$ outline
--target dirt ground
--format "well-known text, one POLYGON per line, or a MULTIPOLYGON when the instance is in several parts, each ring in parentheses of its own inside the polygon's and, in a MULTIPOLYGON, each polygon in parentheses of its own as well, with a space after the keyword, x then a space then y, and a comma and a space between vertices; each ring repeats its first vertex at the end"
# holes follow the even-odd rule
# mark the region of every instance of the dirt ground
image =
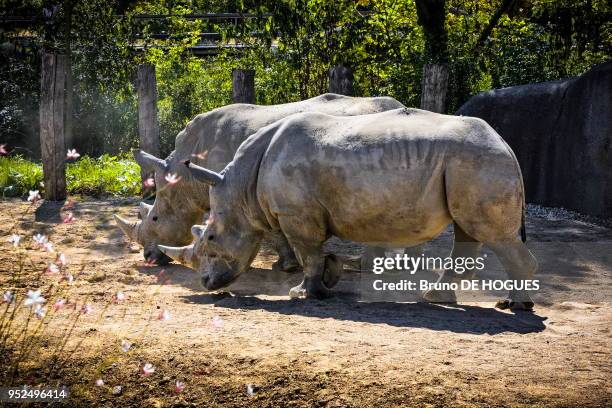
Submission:
MULTIPOLYGON (((151 267, 144 264, 141 251, 131 248, 111 219, 114 212, 136 219, 135 201, 83 200, 72 207, 76 220, 70 224, 61 223, 57 206, 44 204, 24 215, 29 204, 21 201, 0 201, 0 289, 21 292, 59 280, 52 274, 39 274, 54 257, 32 248, 33 262, 25 261, 23 275, 41 277, 16 286, 9 278, 17 263, 17 255, 6 238, 11 230, 25 236, 22 246, 32 247, 31 236, 37 232, 45 233, 68 258, 68 269, 76 276, 67 297, 77 302, 90 302, 94 311, 81 317, 69 338, 67 350, 74 349, 57 368, 44 375, 51 351, 70 321, 68 312, 60 311, 47 317, 47 327, 37 354, 25 363, 15 383, 69 385, 72 395, 66 405, 142 406, 385 407, 416 406, 601 406, 612 406, 612 310, 610 292, 612 288, 612 229, 583 222, 532 217, 528 219, 529 245, 541 264, 538 274, 546 285, 536 302, 535 313, 513 313, 494 309, 494 302, 462 303, 451 307, 421 303, 361 303, 355 293, 360 274, 347 273, 337 288, 335 297, 327 300, 289 300, 288 288, 300 282, 300 274, 274 273, 269 269, 276 256, 265 247, 254 262, 254 269, 240 278, 227 292, 205 293, 195 273, 181 266, 151 267), (139 370, 147 362, 155 365, 155 373, 145 377, 139 370), (122 290, 128 299, 112 304, 112 294, 122 290), (127 354, 121 351, 120 344, 125 338, 134 344, 127 354), (172 392, 177 378, 186 384, 182 393, 172 392), (156 318, 165 309, 172 316, 165 322, 156 318), (104 379, 105 386, 94 385, 97 378, 104 379), (119 384, 122 392, 111 392, 119 384)), ((335 241, 330 249, 345 254, 356 254, 359 247, 335 241)), ((450 250, 450 236, 447 231, 434 245, 450 250)))

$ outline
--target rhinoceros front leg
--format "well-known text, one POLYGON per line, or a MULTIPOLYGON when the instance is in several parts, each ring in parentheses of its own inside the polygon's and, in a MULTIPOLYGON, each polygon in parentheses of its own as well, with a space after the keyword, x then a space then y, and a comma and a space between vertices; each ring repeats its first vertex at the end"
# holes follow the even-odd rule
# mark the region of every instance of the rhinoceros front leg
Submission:
POLYGON ((279 259, 273 263, 272 268, 274 271, 293 272, 299 269, 300 265, 296 257, 294 252, 286 238, 280 231, 275 231, 270 233, 269 238, 275 251, 279 254, 279 259))
MULTIPOLYGON (((325 256, 322 250, 323 243, 326 238, 323 219, 291 216, 281 216, 278 221, 284 235, 287 239, 303 269, 304 278, 301 284, 291 289, 289 293, 291 298, 306 298, 310 297, 325 298, 330 296, 331 292, 324 282, 324 276, 326 268, 326 259, 328 268, 331 272, 337 273, 337 262, 333 259, 325 256)), ((326 280, 331 284, 335 284, 337 280, 335 276, 329 276, 326 280)))

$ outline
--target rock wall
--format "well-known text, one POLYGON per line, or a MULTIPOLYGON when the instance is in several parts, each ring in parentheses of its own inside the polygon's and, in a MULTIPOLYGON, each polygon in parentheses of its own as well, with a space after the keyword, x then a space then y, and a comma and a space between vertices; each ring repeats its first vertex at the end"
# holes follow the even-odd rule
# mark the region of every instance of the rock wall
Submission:
POLYGON ((553 207, 563 207, 599 217, 612 217, 612 61, 595 67, 579 77, 558 81, 517 86, 481 93, 471 98, 457 111, 457 115, 474 116, 484 119, 505 139, 515 152, 521 166, 525 182, 527 201, 553 207))

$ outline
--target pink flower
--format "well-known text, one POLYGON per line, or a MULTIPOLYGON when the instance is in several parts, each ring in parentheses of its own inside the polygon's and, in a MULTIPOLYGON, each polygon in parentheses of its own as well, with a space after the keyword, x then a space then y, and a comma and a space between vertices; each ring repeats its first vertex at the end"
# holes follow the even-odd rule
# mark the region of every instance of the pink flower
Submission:
POLYGON ((20 236, 16 234, 12 234, 9 238, 8 241, 16 248, 17 248, 21 240, 21 238, 20 236))
POLYGON ((157 319, 161 321, 168 321, 171 317, 171 315, 168 310, 165 309, 159 313, 157 319))
POLYGON ((144 266, 148 267, 152 267, 156 266, 155 261, 154 259, 146 259, 144 263, 144 266))
POLYGON ((142 370, 144 375, 147 376, 151 374, 155 371, 155 367, 150 363, 146 363, 143 367, 142 370))
POLYGON ((162 285, 170 283, 171 279, 169 276, 167 276, 165 269, 162 269, 157 276, 157 283, 161 284, 162 285))
POLYGON ((205 151, 200 153, 195 153, 191 155, 192 157, 197 158, 201 160, 203 160, 206 156, 208 152, 209 151, 205 151))
POLYGON ((5 144, 0 144, 0 155, 6 155, 8 154, 8 150, 7 152, 6 147, 7 145, 5 144))
POLYGON ((72 199, 68 199, 68 201, 63 205, 62 209, 64 210, 73 208, 75 203, 72 199))
POLYGON ((71 284, 74 280, 74 278, 72 274, 68 272, 67 273, 66 272, 62 278, 62 280, 66 280, 68 284, 71 284))
POLYGON ((105 386, 104 385, 104 381, 102 379, 98 379, 95 381, 95 385, 99 387, 105 386))
POLYGON ((126 299, 126 297, 124 293, 120 291, 118 291, 114 296, 113 294, 112 300, 116 303, 118 303, 126 299))
POLYGON ((45 242, 42 246, 45 251, 50 252, 54 252, 53 245, 53 243, 49 242, 45 242))
POLYGON ((178 177, 176 174, 170 173, 169 173, 165 176, 165 180, 171 185, 178 183, 178 182, 181 178, 182 177, 178 177))
POLYGON ((212 326, 218 329, 219 329, 223 328, 224 324, 224 322, 222 318, 218 316, 214 316, 211 321, 212 326))
POLYGON ((155 182, 153 178, 147 178, 143 183, 144 187, 150 188, 155 186, 155 182))
POLYGON ((53 306, 54 310, 57 311, 61 309, 66 305, 66 301, 63 299, 57 299, 53 306))
POLYGON ((72 212, 67 212, 67 213, 63 218, 63 223, 67 224, 72 223, 75 219, 75 218, 72 212))
POLYGON ((182 382, 178 380, 175 382, 175 386, 174 389, 175 393, 180 393, 184 390, 185 386, 186 385, 182 382))
POLYGON ((81 154, 77 153, 76 149, 68 149, 67 151, 66 160, 76 160, 80 155, 81 154))
POLYGON ((59 253, 56 258, 56 260, 55 262, 61 266, 65 266, 66 264, 66 258, 64 254, 65 253, 59 253))
POLYGON ((52 263, 50 263, 47 268, 45 272, 49 274, 59 273, 59 268, 56 264, 52 263))
POLYGON ((205 225, 209 225, 213 223, 214 221, 214 215, 211 213, 210 213, 208 218, 205 222, 205 225))
POLYGON ((93 308, 88 302, 81 307, 81 312, 84 314, 88 314, 92 312, 93 310, 93 308))
POLYGON ((32 190, 34 191, 29 191, 29 195, 27 201, 32 202, 33 204, 37 202, 37 201, 41 199, 41 197, 38 190, 32 190))

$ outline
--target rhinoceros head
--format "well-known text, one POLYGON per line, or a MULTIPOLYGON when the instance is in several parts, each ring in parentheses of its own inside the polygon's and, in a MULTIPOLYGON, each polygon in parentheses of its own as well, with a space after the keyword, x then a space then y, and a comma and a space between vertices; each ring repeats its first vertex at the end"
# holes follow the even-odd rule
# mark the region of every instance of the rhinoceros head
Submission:
POLYGON ((192 245, 179 248, 171 248, 160 246, 161 250, 173 258, 188 264, 201 273, 203 285, 209 290, 215 290, 228 285, 249 268, 259 249, 262 236, 262 232, 255 229, 249 221, 244 211, 239 205, 231 185, 219 173, 188 163, 187 164, 192 174, 198 180, 211 186, 209 193, 210 197, 211 211, 206 225, 194 225, 191 230, 195 240, 192 245))
POLYGON ((146 260, 162 265, 168 263, 171 259, 156 246, 160 244, 175 246, 184 245, 191 242, 190 227, 201 220, 202 212, 193 211, 193 207, 181 197, 188 196, 188 193, 178 190, 182 188, 181 182, 170 184, 165 178, 167 174, 172 172, 167 162, 139 150, 134 154, 143 171, 155 171, 156 196, 154 204, 140 203, 139 214, 141 221, 130 222, 115 215, 116 223, 130 239, 139 243, 144 249, 143 253, 146 260))

